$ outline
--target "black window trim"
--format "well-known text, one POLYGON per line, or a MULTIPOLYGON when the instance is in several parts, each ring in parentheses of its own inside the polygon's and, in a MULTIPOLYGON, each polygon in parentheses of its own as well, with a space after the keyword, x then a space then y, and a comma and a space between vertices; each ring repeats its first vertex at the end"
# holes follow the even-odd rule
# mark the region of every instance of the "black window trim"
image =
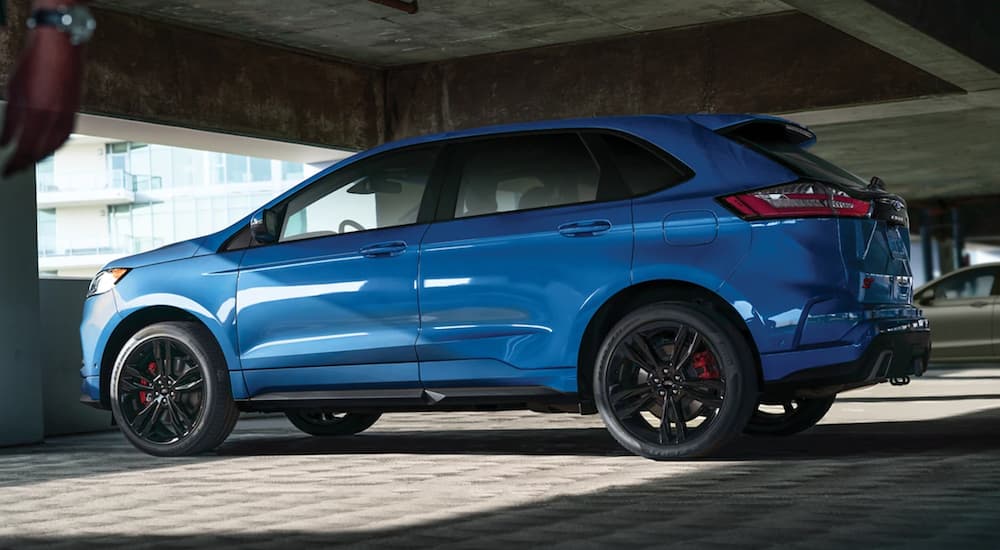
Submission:
MULTIPOLYGON (((569 127, 481 134, 436 140, 393 149, 355 161, 342 167, 329 175, 339 172, 357 163, 395 153, 427 147, 438 147, 439 151, 419 208, 417 222, 392 228, 515 213, 639 199, 653 195, 687 182, 697 174, 691 167, 675 156, 643 138, 622 130, 598 127, 569 127), (490 213, 456 218, 454 213, 457 202, 460 174, 456 173, 461 167, 456 151, 457 147, 465 143, 510 137, 555 134, 576 134, 599 170, 599 177, 597 198, 591 201, 545 206, 529 209, 490 213), (627 191, 619 197, 601 198, 601 188, 608 186, 613 189, 628 189, 604 140, 600 138, 604 135, 611 135, 622 138, 646 150, 669 165, 680 174, 680 178, 672 183, 636 196, 627 191)), ((292 241, 279 242, 262 245, 249 238, 249 225, 238 231, 220 246, 217 252, 226 252, 334 237, 339 235, 326 235, 292 241), (249 244, 231 248, 232 244, 246 238, 249 244)), ((285 208, 290 201, 319 180, 284 200, 273 208, 285 208)))

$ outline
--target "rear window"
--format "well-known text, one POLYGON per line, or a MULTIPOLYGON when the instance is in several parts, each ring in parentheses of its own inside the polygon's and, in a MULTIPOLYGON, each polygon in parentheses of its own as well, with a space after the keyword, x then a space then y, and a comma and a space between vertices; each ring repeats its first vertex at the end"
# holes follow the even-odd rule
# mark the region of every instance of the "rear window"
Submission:
POLYGON ((722 134, 749 146, 791 169, 800 176, 856 189, 865 189, 869 184, 860 177, 834 164, 829 161, 798 146, 794 141, 790 141, 788 133, 783 125, 770 123, 758 123, 745 125, 732 129, 722 130, 722 134))

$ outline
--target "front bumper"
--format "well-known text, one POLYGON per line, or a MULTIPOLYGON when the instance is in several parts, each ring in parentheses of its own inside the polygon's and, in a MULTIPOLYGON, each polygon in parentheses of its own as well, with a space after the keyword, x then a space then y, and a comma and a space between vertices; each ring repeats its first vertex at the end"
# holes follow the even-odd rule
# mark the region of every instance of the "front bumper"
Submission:
POLYGON ((796 371, 784 377, 765 384, 765 394, 823 395, 910 376, 920 376, 926 371, 931 347, 929 324, 925 318, 919 318, 902 323, 885 323, 878 326, 874 335, 861 355, 855 359, 796 371))

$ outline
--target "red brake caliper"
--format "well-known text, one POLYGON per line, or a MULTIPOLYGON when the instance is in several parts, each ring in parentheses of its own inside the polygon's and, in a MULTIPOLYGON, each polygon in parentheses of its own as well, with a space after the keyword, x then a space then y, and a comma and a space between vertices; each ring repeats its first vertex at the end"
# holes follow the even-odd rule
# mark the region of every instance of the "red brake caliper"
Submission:
MULTIPOLYGON (((139 401, 143 406, 147 405, 152 398, 151 393, 153 392, 141 391, 139 393, 139 401)), ((147 367, 147 371, 151 374, 155 375, 156 369, 156 362, 150 362, 147 367)), ((149 381, 141 377, 140 382, 144 385, 149 385, 149 381)))
POLYGON ((716 379, 720 378, 720 373, 717 367, 714 357, 710 351, 703 351, 697 353, 692 356, 692 365, 696 372, 699 379, 705 380, 716 379))

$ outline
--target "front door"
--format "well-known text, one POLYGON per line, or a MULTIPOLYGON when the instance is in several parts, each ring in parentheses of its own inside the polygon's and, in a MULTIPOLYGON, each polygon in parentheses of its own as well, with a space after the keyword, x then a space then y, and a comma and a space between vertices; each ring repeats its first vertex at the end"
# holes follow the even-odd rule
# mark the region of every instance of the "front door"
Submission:
POLYGON ((241 265, 236 298, 237 327, 242 365, 251 396, 290 392, 419 387, 415 346, 419 322, 416 284, 420 241, 428 227, 417 219, 439 148, 426 147, 372 157, 349 165, 317 181, 274 209, 281 219, 278 243, 248 248, 241 265))

